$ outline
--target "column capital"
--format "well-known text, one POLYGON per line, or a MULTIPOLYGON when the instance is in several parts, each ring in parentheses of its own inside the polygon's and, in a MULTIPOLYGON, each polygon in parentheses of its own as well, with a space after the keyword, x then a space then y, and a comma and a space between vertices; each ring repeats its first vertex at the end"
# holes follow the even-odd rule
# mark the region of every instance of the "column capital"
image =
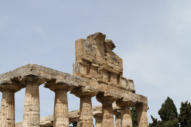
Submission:
POLYGON ((25 79, 22 80, 22 84, 29 85, 40 85, 44 83, 45 81, 45 79, 43 79, 39 76, 29 75, 23 78, 25 79))
POLYGON ((93 114, 94 118, 102 118, 103 114, 102 115, 102 111, 94 111, 93 114))
POLYGON ((75 87, 77 88, 73 88, 71 91, 71 93, 72 93, 77 96, 80 97, 92 97, 96 95, 96 92, 93 90, 88 89, 90 88, 82 87, 75 87))
POLYGON ((44 87, 48 88, 53 91, 60 90, 64 90, 69 91, 70 87, 66 84, 60 83, 48 83, 44 85, 46 86, 44 87))
POLYGON ((94 113, 95 123, 95 127, 101 127, 102 126, 102 122, 103 116, 102 111, 97 111, 95 112, 94 113))
POLYGON ((0 86, 0 90, 1 92, 5 91, 9 91, 16 92, 23 88, 25 86, 18 84, 14 83, 10 84, 11 83, 6 83, 1 85, 0 86))
POLYGON ((133 107, 135 104, 133 102, 129 101, 123 101, 122 99, 118 99, 117 101, 116 99, 116 105, 120 107, 121 108, 128 106, 129 107, 133 107))
POLYGON ((111 96, 104 95, 104 93, 99 93, 96 97, 96 99, 104 105, 109 105, 113 103, 113 102, 117 99, 111 96))

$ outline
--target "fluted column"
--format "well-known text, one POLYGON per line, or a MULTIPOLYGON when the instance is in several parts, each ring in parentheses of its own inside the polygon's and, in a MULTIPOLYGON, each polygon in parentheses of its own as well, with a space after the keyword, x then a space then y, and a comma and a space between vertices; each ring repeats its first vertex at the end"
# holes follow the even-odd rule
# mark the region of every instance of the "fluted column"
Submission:
POLYGON ((15 103, 14 96, 14 92, 9 90, 4 90, 3 92, 2 90, 2 94, 1 109, 1 120, 0 127, 15 127, 15 103))
POLYGON ((103 117, 102 112, 94 114, 95 122, 95 127, 102 127, 102 115, 103 117))
POLYGON ((137 106, 136 104, 136 109, 138 113, 138 127, 149 127, 148 121, 147 114, 148 107, 147 104, 138 104, 137 106))
POLYGON ((116 103, 118 107, 119 105, 121 112, 122 126, 123 127, 132 127, 133 125, 132 124, 132 120, 130 107, 134 105, 133 103, 129 101, 125 101, 120 99, 121 100, 117 100, 116 103))
POLYGON ((92 108, 92 104, 91 100, 92 96, 95 96, 95 93, 92 91, 84 87, 82 88, 76 88, 72 90, 72 93, 76 95, 78 97, 80 97, 80 115, 78 123, 78 127, 93 127, 93 117, 92 108))
POLYGON ((110 96, 105 96, 102 94, 100 94, 96 96, 97 100, 102 103, 102 110, 103 116, 102 123, 102 127, 114 127, 114 115, 112 105, 113 101, 114 103, 114 98, 110 96))
POLYGON ((102 112, 103 110, 103 115, 102 126, 105 127, 114 127, 114 120, 113 116, 114 118, 113 113, 112 104, 106 103, 102 103, 103 107, 102 112))
POLYGON ((37 83, 29 83, 26 85, 25 98, 24 107, 23 122, 22 126, 25 127, 40 127, 40 110, 39 93, 39 84, 37 83))
POLYGON ((54 113, 54 118, 53 127, 68 127, 69 125, 68 107, 68 102, 67 93, 69 89, 70 88, 66 85, 68 84, 60 84, 52 83, 48 83, 44 86, 55 92, 55 96, 54 113))
POLYGON ((55 101, 54 116, 54 127, 68 127, 69 125, 68 110, 68 105, 67 94, 67 90, 63 89, 59 90, 56 90, 55 93, 55 101))
POLYGON ((130 108, 127 104, 127 106, 122 107, 121 113, 122 121, 122 127, 132 127, 132 120, 130 108))
POLYGON ((91 96, 81 96, 80 99, 80 115, 79 119, 78 124, 79 127, 93 127, 93 119, 92 115, 93 117, 92 111, 92 107, 91 96))
POLYGON ((15 127, 15 92, 20 90, 23 86, 19 84, 11 83, 13 84, 7 84, 1 85, 0 90, 2 93, 1 107, 0 116, 0 127, 15 127))

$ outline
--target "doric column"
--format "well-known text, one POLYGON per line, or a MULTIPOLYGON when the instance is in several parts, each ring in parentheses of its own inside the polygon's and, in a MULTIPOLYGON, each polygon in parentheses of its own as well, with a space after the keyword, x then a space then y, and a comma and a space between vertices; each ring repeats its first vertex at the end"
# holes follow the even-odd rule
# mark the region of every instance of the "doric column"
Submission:
POLYGON ((115 123, 116 127, 122 127, 122 121, 121 114, 121 110, 115 110, 115 123))
POLYGON ((123 100, 117 100, 116 103, 120 108, 121 112, 121 116, 122 122, 121 120, 122 126, 123 127, 132 127, 133 125, 132 124, 132 120, 130 106, 133 105, 131 102, 121 101, 123 100))
POLYGON ((40 127, 40 110, 39 93, 39 85, 41 84, 35 83, 27 83, 26 86, 25 96, 24 109, 23 118, 23 122, 22 126, 25 127, 40 127))
POLYGON ((69 125, 68 110, 68 105, 67 94, 67 90, 62 89, 60 90, 56 90, 55 93, 55 100, 54 115, 54 127, 68 127, 69 125))
POLYGON ((57 84, 53 83, 51 84, 47 84, 44 86, 55 92, 55 96, 54 113, 54 119, 53 126, 56 127, 68 127, 69 125, 68 107, 68 101, 67 94, 69 87, 65 84, 57 84))
POLYGON ((93 123, 92 112, 92 107, 91 96, 87 96, 89 95, 85 96, 81 96, 80 99, 80 116, 78 124, 79 127, 93 127, 93 123))
POLYGON ((78 123, 78 127, 93 127, 93 117, 92 108, 92 104, 91 100, 92 96, 95 96, 95 93, 94 92, 89 90, 85 88, 76 88, 72 90, 72 94, 73 92, 76 96, 80 97, 80 115, 78 123))
POLYGON ((148 105, 146 104, 137 104, 136 107, 136 109, 138 113, 138 127, 149 127, 147 115, 148 105))
POLYGON ((2 92, 1 110, 1 120, 0 127, 15 127, 15 102, 14 97, 14 93, 15 92, 6 90, 2 92))
POLYGON ((130 108, 129 106, 125 106, 121 108, 123 109, 121 111, 122 123, 122 127, 132 127, 132 120, 130 108))
POLYGON ((98 101, 102 103, 102 110, 103 116, 102 123, 102 127, 114 127, 114 116, 113 112, 112 103, 113 103, 115 99, 113 97, 109 96, 105 96, 102 94, 98 94, 96 97, 98 101))
POLYGON ((102 127, 102 117, 103 115, 101 111, 100 112, 96 111, 98 112, 94 113, 95 123, 95 127, 102 127))
POLYGON ((19 88, 19 85, 16 84, 12 85, 8 84, 10 85, 5 85, 1 86, 0 90, 2 93, 1 108, 0 119, 1 119, 0 123, 0 127, 15 127, 15 100, 14 96, 15 92, 21 89, 21 85, 19 88))

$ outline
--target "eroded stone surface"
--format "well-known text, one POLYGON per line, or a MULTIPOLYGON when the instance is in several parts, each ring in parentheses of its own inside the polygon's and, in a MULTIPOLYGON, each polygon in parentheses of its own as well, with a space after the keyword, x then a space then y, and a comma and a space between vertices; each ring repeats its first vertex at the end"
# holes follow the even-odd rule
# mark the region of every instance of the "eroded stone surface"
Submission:
POLYGON ((81 39, 76 41, 76 66, 80 66, 80 68, 77 67, 75 73, 76 74, 81 74, 85 76, 95 77, 100 80, 103 81, 108 82, 110 79, 108 78, 103 77, 105 76, 109 76, 111 77, 111 82, 115 84, 118 83, 118 82, 123 70, 122 65, 122 59, 112 51, 115 47, 114 42, 113 44, 112 40, 105 40, 105 35, 101 33, 96 33, 91 35, 90 35, 86 38, 88 39, 81 39))

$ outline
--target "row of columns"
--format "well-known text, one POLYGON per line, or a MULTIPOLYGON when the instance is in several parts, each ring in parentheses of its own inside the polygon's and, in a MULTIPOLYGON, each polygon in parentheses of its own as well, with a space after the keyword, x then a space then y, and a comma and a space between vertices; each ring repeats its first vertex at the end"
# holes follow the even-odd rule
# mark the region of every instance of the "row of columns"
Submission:
MULTIPOLYGON (((22 127, 40 127, 40 112, 39 89, 39 83, 28 83, 26 86, 25 100, 24 105, 24 110, 22 127)), ((44 87, 47 87, 52 90, 55 94, 54 115, 54 120, 53 127, 69 127, 68 106, 67 93, 69 90, 69 88, 62 84, 48 84, 44 87)), ((0 118, 0 127, 15 127, 15 109, 14 94, 18 89, 6 89, 2 91, 1 111, 0 118)), ((93 127, 93 119, 92 106, 91 97, 96 95, 95 93, 89 92, 85 92, 84 93, 82 89, 73 90, 76 96, 80 97, 80 117, 78 123, 78 127, 93 127), (84 94, 78 94, 82 92, 84 94)), ((96 97, 98 101, 102 103, 102 115, 95 116, 96 122, 96 127, 114 127, 114 115, 112 103, 116 100, 110 96, 105 96, 102 94, 98 94, 96 97)), ((130 109, 129 105, 119 105, 121 109, 116 116, 116 123, 117 127, 132 127, 132 123, 130 109)), ((137 107, 138 115, 139 127, 148 127, 147 112, 147 106, 143 105, 137 107)))

